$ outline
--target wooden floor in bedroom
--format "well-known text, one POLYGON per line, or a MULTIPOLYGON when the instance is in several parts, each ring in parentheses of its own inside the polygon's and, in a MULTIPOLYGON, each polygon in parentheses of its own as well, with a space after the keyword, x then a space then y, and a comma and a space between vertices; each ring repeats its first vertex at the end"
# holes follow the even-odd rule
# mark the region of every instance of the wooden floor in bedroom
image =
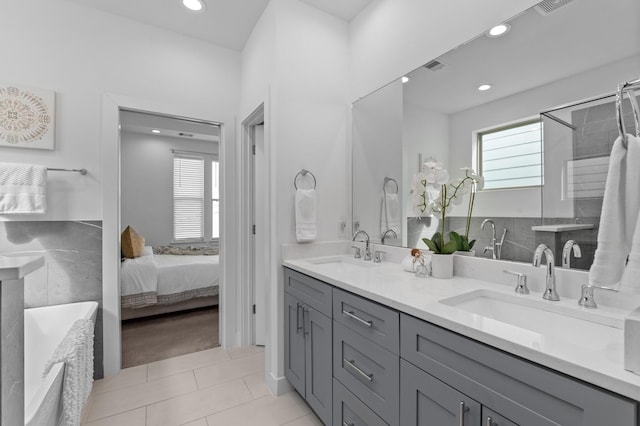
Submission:
POLYGON ((175 313, 159 315, 154 317, 129 320, 122 322, 122 368, 132 367, 212 348, 219 346, 219 315, 218 307, 214 306, 175 313))

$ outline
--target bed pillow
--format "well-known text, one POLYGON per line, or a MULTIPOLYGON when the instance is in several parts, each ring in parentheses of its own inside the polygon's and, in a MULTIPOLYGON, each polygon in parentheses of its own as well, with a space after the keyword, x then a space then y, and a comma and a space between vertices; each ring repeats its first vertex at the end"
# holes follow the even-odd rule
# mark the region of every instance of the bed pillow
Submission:
POLYGON ((145 245, 145 239, 137 232, 131 226, 127 226, 121 234, 121 249, 123 257, 132 259, 142 256, 145 245))

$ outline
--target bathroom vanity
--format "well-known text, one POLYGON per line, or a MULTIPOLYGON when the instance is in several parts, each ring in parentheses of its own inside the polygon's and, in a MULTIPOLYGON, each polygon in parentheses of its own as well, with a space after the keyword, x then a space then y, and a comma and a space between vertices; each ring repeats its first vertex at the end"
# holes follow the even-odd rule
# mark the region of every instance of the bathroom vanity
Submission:
MULTIPOLYGON (((325 424, 342 425, 578 425, 638 425, 638 401, 640 394, 640 377, 625 371, 622 364, 621 330, 611 326, 612 340, 599 342, 596 334, 589 351, 574 344, 585 336, 567 336, 565 340, 526 331, 458 308, 475 295, 509 298, 513 290, 505 286, 463 277, 446 280, 417 278, 392 263, 379 265, 350 260, 347 255, 305 260, 285 260, 285 375, 325 424)), ((528 308, 523 305, 522 314, 526 318, 528 308)))

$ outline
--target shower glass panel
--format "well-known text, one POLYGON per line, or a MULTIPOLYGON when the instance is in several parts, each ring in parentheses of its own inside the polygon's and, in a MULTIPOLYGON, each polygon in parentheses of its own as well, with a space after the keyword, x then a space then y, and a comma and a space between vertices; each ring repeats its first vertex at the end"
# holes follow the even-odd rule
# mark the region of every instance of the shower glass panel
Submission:
MULTIPOLYGON (((542 194, 542 225, 564 225, 553 231, 536 232, 536 242, 543 242, 561 252, 563 244, 569 240, 574 240, 580 245, 582 257, 570 260, 572 268, 587 269, 591 266, 596 245, 599 224, 610 153, 614 142, 619 135, 616 122, 615 97, 611 95, 593 100, 579 103, 542 113, 544 149, 544 182, 542 194)), ((630 116, 624 123, 632 124, 634 119, 630 116)))

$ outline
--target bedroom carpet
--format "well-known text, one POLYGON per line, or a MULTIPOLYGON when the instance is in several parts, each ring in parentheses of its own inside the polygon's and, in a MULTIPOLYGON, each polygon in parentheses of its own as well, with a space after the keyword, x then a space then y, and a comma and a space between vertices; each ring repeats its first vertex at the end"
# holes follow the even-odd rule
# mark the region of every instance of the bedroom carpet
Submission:
POLYGON ((204 350, 219 346, 219 320, 218 307, 209 307, 182 312, 161 315, 153 317, 122 321, 122 369, 204 350))

